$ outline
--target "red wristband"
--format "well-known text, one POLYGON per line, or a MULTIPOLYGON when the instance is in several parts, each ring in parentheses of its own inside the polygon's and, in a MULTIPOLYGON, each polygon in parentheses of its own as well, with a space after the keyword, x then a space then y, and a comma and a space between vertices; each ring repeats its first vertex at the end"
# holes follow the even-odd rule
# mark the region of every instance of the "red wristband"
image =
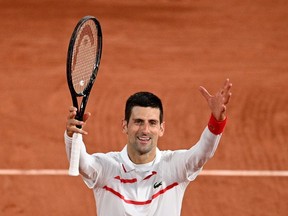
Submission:
POLYGON ((210 119, 208 123, 208 127, 211 132, 216 135, 221 134, 224 130, 227 120, 227 118, 226 118, 222 121, 218 121, 213 115, 212 113, 210 119))

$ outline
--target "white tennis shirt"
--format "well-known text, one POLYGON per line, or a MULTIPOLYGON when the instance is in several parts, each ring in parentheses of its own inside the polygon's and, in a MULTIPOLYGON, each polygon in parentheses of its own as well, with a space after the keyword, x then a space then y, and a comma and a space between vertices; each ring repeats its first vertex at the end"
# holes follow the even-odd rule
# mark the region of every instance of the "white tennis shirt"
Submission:
MULTIPOLYGON (((212 133, 213 129, 219 127, 213 123, 207 126, 203 132, 199 140, 193 147, 188 150, 164 151, 157 150, 156 157, 154 161, 148 164, 138 165, 132 163, 129 158, 127 152, 127 146, 125 146, 121 152, 98 153, 91 155, 87 153, 84 143, 82 142, 80 161, 80 172, 86 185, 93 190, 96 202, 97 212, 97 216, 179 216, 181 212, 182 201, 184 193, 190 181, 194 180, 202 169, 204 165, 213 155, 218 145, 221 135, 212 133)), ((70 155, 72 139, 65 134, 66 151, 69 160, 70 155)))

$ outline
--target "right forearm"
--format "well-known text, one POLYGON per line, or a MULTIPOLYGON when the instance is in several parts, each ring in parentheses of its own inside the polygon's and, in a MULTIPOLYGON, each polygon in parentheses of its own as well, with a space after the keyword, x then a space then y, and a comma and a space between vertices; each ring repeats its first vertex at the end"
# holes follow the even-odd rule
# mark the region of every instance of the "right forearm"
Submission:
MULTIPOLYGON (((93 162, 93 156, 87 153, 86 148, 83 142, 84 141, 81 141, 80 145, 81 145, 80 157, 79 170, 82 175, 86 177, 90 175, 91 171, 90 169, 91 165, 93 162)), ((72 137, 69 136, 65 130, 64 137, 65 145, 67 158, 69 162, 70 160, 72 145, 72 137)), ((82 140, 82 138, 80 139, 82 140)))
POLYGON ((66 153, 68 161, 70 161, 71 152, 72 144, 72 137, 70 137, 67 133, 67 131, 65 131, 64 134, 64 138, 66 153))

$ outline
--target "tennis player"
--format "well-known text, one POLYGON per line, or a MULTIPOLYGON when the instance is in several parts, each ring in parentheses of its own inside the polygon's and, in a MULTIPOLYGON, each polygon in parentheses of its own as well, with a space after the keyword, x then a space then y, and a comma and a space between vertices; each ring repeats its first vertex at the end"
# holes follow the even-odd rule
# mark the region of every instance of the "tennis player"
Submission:
MULTIPOLYGON (((127 143, 120 152, 115 152, 88 154, 82 140, 81 144, 80 165, 80 172, 83 179, 87 186, 93 190, 95 198, 98 216, 179 216, 181 212, 182 201, 185 190, 190 182, 194 180, 200 172, 205 164, 213 155, 218 145, 223 131, 226 124, 226 107, 231 96, 231 91, 232 83, 227 78, 221 90, 214 95, 210 95, 204 87, 200 87, 200 92, 207 101, 211 112, 211 117, 198 142, 188 150, 178 150, 174 151, 166 150, 159 150, 157 146, 158 139, 163 136, 165 129, 165 123, 163 120, 163 109, 161 101, 158 97, 151 93, 147 92, 138 92, 128 98, 125 109, 125 117, 122 124, 122 130, 127 136, 127 143)), ((76 125, 80 125, 84 126, 86 121, 89 117, 91 113, 85 113, 83 123, 75 119, 76 112, 76 108, 70 107, 65 133, 64 135, 67 155, 69 160, 71 150, 72 136, 75 132, 85 135, 88 133, 85 130, 77 128, 76 125)))

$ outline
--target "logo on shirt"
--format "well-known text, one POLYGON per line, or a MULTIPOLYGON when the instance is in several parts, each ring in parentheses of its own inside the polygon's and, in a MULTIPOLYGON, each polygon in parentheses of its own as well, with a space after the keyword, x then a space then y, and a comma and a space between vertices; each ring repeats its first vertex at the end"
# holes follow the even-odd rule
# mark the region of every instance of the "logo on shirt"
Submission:
POLYGON ((154 189, 155 189, 161 186, 162 184, 162 182, 157 183, 159 182, 157 182, 153 185, 154 189))

